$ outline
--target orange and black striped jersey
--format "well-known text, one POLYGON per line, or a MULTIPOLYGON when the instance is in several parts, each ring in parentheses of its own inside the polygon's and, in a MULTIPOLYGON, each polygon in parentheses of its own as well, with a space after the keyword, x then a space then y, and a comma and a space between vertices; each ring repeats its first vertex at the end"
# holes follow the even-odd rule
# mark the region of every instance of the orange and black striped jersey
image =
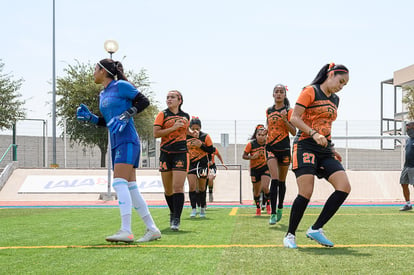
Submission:
POLYGON ((184 126, 172 132, 165 136, 161 137, 161 143, 160 150, 169 153, 174 153, 187 152, 186 140, 187 130, 189 126, 189 122, 190 116, 186 113, 180 110, 176 115, 168 109, 166 109, 160 112, 159 112, 154 121, 154 126, 159 126, 163 129, 169 128, 173 126, 177 120, 184 120, 184 126))
POLYGON ((289 122, 290 120, 293 109, 287 108, 286 106, 280 109, 276 109, 274 104, 273 106, 267 109, 266 113, 268 132, 266 140, 266 144, 268 148, 272 148, 274 150, 290 150, 289 129, 283 119, 281 112, 286 109, 287 114, 287 118, 289 122))
MULTIPOLYGON (((332 122, 336 120, 337 115, 337 111, 339 103, 339 97, 335 94, 333 94, 329 97, 326 96, 320 88, 320 85, 311 85, 313 86, 308 86, 303 89, 298 98, 296 105, 306 108, 301 118, 304 122, 310 127, 318 132, 319 134, 324 135, 329 142, 331 139, 331 132, 332 122)), ((310 138, 308 134, 298 130, 297 137, 299 137, 299 141, 310 138)))
POLYGON ((258 140, 251 140, 245 147, 244 152, 248 154, 253 155, 257 153, 259 153, 259 154, 258 158, 254 159, 250 159, 250 168, 253 169, 258 169, 263 167, 267 165, 265 152, 266 152, 265 148, 265 144, 261 145, 256 141, 258 140))
POLYGON ((208 134, 201 131, 200 130, 199 136, 198 138, 192 137, 194 136, 187 135, 187 139, 186 141, 190 162, 194 162, 198 161, 203 158, 208 158, 208 154, 209 154, 213 153, 216 149, 217 148, 213 147, 213 143, 211 138, 208 134), (202 143, 201 147, 200 147, 193 145, 194 141, 198 139, 202 142, 202 143))

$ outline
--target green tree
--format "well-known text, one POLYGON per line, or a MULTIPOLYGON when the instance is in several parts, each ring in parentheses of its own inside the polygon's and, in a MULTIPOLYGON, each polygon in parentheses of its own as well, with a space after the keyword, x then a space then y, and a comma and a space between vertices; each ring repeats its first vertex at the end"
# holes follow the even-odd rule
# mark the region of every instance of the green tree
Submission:
MULTIPOLYGON (((76 109, 82 103, 88 106, 91 112, 99 116, 101 115, 99 109, 99 92, 103 89, 102 85, 95 84, 93 75, 95 64, 84 64, 77 61, 75 65, 69 65, 64 70, 66 76, 57 78, 57 85, 56 94, 59 98, 56 103, 57 115, 59 118, 59 125, 63 125, 63 121, 66 120, 66 131, 71 141, 87 147, 98 146, 101 152, 101 167, 105 167, 108 139, 107 128, 81 122, 76 119, 76 109)), ((134 117, 135 124, 142 141, 149 140, 152 136, 152 128, 154 119, 158 111, 153 93, 150 89, 150 82, 145 70, 143 69, 137 74, 132 71, 127 71, 126 75, 131 82, 144 94, 148 97, 151 103, 149 107, 139 114, 134 117)))
POLYGON ((403 86, 404 96, 402 100, 403 103, 406 104, 408 113, 407 115, 409 120, 414 120, 414 86, 403 86))
POLYGON ((25 112, 23 106, 25 102, 24 100, 21 100, 21 94, 17 91, 22 87, 23 79, 14 80, 10 74, 3 74, 4 64, 0 58, 0 129, 11 129, 13 124, 18 120, 25 118, 25 112))

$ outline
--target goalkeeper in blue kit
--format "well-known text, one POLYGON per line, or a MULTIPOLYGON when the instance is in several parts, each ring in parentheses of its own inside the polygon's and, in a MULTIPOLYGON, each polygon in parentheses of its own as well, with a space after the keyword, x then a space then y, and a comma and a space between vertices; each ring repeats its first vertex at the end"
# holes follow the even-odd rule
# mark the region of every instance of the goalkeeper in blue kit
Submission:
POLYGON ((131 226, 132 206, 136 210, 146 225, 147 229, 143 237, 137 240, 137 242, 147 242, 161 238, 160 230, 156 226, 150 213, 146 202, 139 191, 136 181, 136 173, 135 168, 138 167, 140 156, 140 139, 134 125, 133 116, 142 111, 149 105, 148 99, 133 85, 128 81, 123 72, 123 68, 120 62, 109 59, 103 59, 96 64, 94 74, 94 79, 95 83, 104 85, 104 87, 99 96, 99 106, 100 112, 104 116, 100 117, 90 112, 89 108, 82 103, 77 109, 77 120, 84 121, 100 126, 108 127, 110 134, 110 140, 112 160, 113 177, 113 182, 112 186, 116 192, 118 198, 121 218, 121 227, 119 231, 113 235, 106 237, 106 240, 110 242, 122 242, 131 243, 135 241, 131 226))

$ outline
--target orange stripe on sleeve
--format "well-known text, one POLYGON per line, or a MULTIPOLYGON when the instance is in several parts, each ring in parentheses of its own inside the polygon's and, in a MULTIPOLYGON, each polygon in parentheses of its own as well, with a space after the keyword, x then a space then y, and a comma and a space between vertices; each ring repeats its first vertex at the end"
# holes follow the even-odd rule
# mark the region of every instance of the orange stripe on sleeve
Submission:
POLYGON ((251 151, 252 146, 250 142, 246 145, 246 146, 244 150, 246 153, 250 153, 251 151))
POLYGON ((159 112, 155 119, 154 124, 154 125, 161 126, 163 125, 164 119, 164 112, 162 111, 160 112, 159 112))
POLYGON ((296 102, 296 104, 298 104, 304 106, 305 108, 311 105, 312 101, 313 103, 315 99, 315 92, 313 87, 312 86, 308 86, 304 88, 300 94, 296 102))

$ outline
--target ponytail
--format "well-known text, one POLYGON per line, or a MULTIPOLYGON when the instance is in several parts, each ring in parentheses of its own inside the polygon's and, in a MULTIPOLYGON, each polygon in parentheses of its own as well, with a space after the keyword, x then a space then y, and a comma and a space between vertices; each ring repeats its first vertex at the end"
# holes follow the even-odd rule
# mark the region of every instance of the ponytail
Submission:
POLYGON ((128 81, 127 77, 125 76, 123 66, 121 62, 119 61, 115 61, 114 63, 116 70, 117 81, 118 80, 123 80, 128 81))
POLYGON ((336 65, 335 63, 331 63, 323 66, 318 73, 315 78, 311 83, 310 85, 318 84, 322 84, 327 79, 329 71, 330 72, 334 72, 334 75, 341 74, 345 74, 349 73, 349 71, 345 66, 340 64, 336 65))

